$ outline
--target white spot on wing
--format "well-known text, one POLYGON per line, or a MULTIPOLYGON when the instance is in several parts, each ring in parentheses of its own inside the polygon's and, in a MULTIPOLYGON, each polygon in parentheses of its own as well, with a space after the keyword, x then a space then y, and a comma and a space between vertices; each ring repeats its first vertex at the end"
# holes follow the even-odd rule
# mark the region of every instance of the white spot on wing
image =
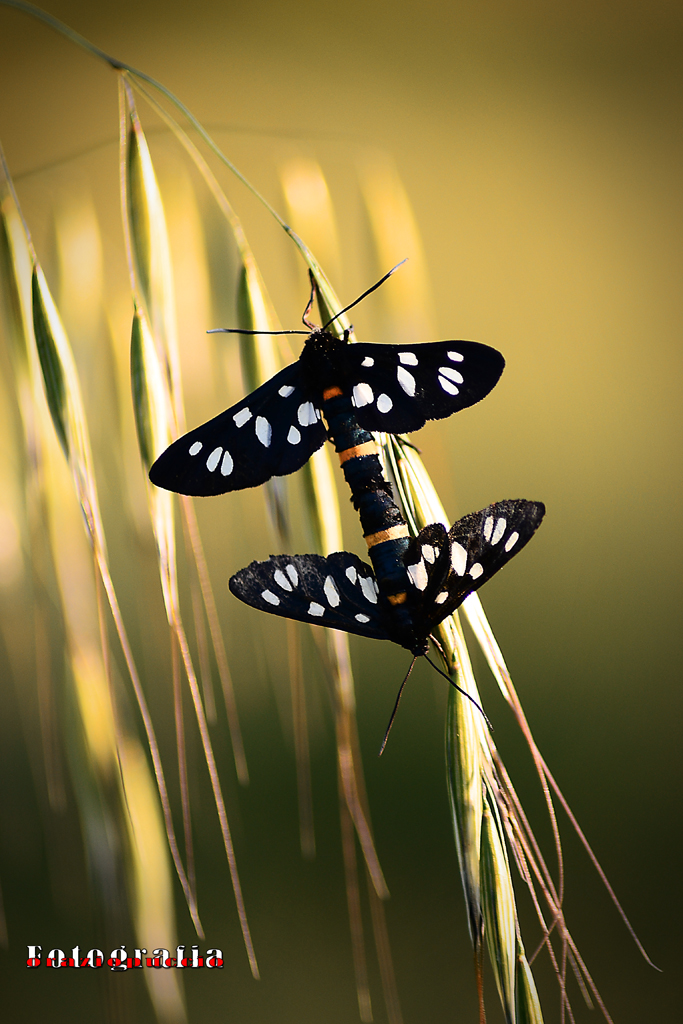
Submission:
POLYGON ((280 600, 278 596, 268 590, 264 590, 261 595, 262 599, 271 604, 275 606, 280 605, 280 600))
POLYGON ((366 383, 360 383, 354 386, 352 394, 352 401, 355 406, 359 408, 371 403, 374 399, 374 395, 371 387, 366 383))
POLYGON ((361 366, 366 367, 370 367, 374 366, 374 360, 371 356, 367 356, 362 360, 361 366))
POLYGON ((397 370, 397 379, 403 391, 411 397, 415 396, 416 383, 415 379, 412 374, 411 374, 401 366, 397 370))
POLYGON ((234 467, 234 463, 232 458, 229 452, 225 450, 222 460, 221 465, 221 473, 224 477, 230 475, 234 467))
POLYGON ((327 601, 331 607, 337 607, 340 602, 340 597, 339 592, 333 578, 331 576, 327 576, 323 588, 327 601))
POLYGON ((426 562, 433 564, 435 559, 435 555, 434 546, 427 544, 423 544, 421 550, 422 556, 426 562))
POLYGON ((304 427, 316 423, 316 416, 315 409, 311 401, 300 404, 297 414, 299 424, 304 427))
POLYGON ((274 574, 274 579, 277 584, 284 590, 290 592, 292 591, 292 587, 290 582, 286 575, 281 569, 277 569, 274 574))
POLYGON ((448 596, 448 591, 442 591, 436 596, 435 601, 436 604, 443 604, 447 600, 448 596))
POLYGON ((245 407, 232 416, 237 427, 239 428, 246 424, 252 417, 252 414, 249 408, 245 407))
POLYGON ((357 581, 357 571, 355 566, 350 566, 345 570, 345 574, 352 584, 355 584, 357 581))
POLYGON ((310 605, 308 610, 308 614, 312 616, 319 617, 323 616, 325 610, 323 606, 317 603, 312 601, 310 605))
POLYGON ((456 575, 463 576, 466 570, 467 558, 467 551, 460 543, 454 542, 451 547, 451 562, 456 575))
POLYGON ((491 540, 492 545, 496 545, 500 541, 504 534, 507 524, 506 519, 501 517, 497 521, 491 540))
POLYGON ((196 440, 191 446, 189 450, 189 455, 193 456, 197 455, 203 447, 203 443, 196 440))
POLYGON ((491 535, 492 533, 494 520, 492 516, 488 516, 485 521, 483 530, 484 536, 487 542, 491 540, 491 535))
POLYGON ((293 386, 288 385, 284 385, 279 389, 278 393, 281 397, 286 398, 290 396, 295 390, 293 386))
POLYGON ((217 446, 210 454, 207 460, 207 469, 211 472, 215 471, 220 460, 223 450, 222 446, 217 446))
POLYGON ((464 358, 462 354, 461 354, 456 351, 448 351, 447 354, 449 359, 455 362, 462 362, 464 358))
POLYGON ((484 571, 483 566, 479 563, 474 563, 469 571, 469 575, 474 579, 476 579, 483 575, 484 571))
POLYGON ((287 440, 290 444, 295 445, 299 443, 301 439, 301 433, 296 427, 292 425, 289 430, 287 436, 287 440))
POLYGON ((357 613, 354 618, 360 623, 366 623, 370 621, 370 617, 361 613, 357 613))
POLYGON ((457 384, 462 384, 464 380, 463 376, 458 371, 448 367, 438 367, 438 372, 450 380, 457 384))
POLYGON ((382 413, 386 413, 390 411, 393 407, 393 403, 390 397, 384 393, 378 396, 377 402, 377 406, 378 410, 382 413))
POLYGON ((268 420, 265 417, 259 416, 256 419, 255 429, 256 435, 260 442, 266 447, 270 445, 272 434, 272 427, 268 420))
POLYGON ((460 392, 457 386, 440 374, 438 375, 438 381, 444 391, 452 395, 456 395, 460 392))
POLYGON ((370 603, 375 604, 377 603, 377 594, 374 585, 374 579, 371 577, 359 577, 361 589, 365 597, 370 603))
POLYGON ((519 538, 519 534, 515 530, 510 536, 506 542, 504 548, 505 552, 509 552, 516 543, 519 538))
POLYGON ((414 352, 400 352, 398 355, 399 360, 402 364, 415 366, 418 365, 418 359, 414 352))
POLYGON ((293 564, 289 564, 286 568, 287 574, 294 587, 298 585, 298 574, 296 569, 293 564))
POLYGON ((407 572, 410 579, 413 584, 418 590, 422 591, 426 589, 428 582, 428 576, 424 562, 422 559, 416 564, 407 566, 407 572))

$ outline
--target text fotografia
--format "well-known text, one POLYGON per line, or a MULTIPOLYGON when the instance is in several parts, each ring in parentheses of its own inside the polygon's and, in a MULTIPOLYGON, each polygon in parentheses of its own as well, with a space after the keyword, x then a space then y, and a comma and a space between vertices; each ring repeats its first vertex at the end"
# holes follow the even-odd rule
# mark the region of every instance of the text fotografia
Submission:
MULTIPOLYGON (((149 955, 146 948, 135 948, 129 955, 124 944, 112 951, 106 959, 102 950, 95 948, 83 953, 78 945, 67 952, 59 948, 50 949, 44 961, 45 967, 60 968, 96 968, 107 967, 113 971, 125 971, 129 969, 146 967, 159 969, 182 968, 221 968, 225 965, 221 949, 208 949, 202 955, 197 945, 192 945, 188 951, 185 945, 176 946, 175 955, 171 955, 167 948, 154 948, 149 955)), ((27 968, 37 968, 43 966, 42 945, 28 945, 27 968)))

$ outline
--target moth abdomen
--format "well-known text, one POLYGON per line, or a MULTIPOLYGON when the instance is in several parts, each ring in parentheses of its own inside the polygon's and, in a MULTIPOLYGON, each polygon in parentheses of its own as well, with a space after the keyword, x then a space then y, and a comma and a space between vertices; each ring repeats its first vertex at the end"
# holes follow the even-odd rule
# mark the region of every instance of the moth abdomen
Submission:
MULTIPOLYGON (((380 590, 387 598, 391 606, 391 613, 394 618, 398 617, 395 609, 405 605, 404 612, 409 613, 409 606, 407 602, 406 577, 406 571, 403 562, 403 556, 410 543, 406 528, 405 536, 392 537, 373 545, 369 547, 369 554, 380 590), (402 599, 398 599, 401 595, 405 595, 402 599)), ((404 620, 405 616, 401 614, 400 619, 404 620)))

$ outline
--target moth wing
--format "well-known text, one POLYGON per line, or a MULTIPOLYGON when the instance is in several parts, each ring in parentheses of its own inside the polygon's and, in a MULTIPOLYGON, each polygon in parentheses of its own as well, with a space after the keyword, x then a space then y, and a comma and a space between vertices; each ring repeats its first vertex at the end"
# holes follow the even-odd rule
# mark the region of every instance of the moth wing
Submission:
POLYGON ((454 611, 468 595, 483 585, 525 546, 539 527, 546 510, 542 503, 515 499, 495 503, 477 512, 467 515, 453 525, 448 533, 445 553, 447 561, 441 565, 446 571, 439 582, 435 593, 432 587, 420 608, 419 617, 422 629, 428 634, 432 628, 454 611))
POLYGON ((430 604, 435 594, 440 590, 450 571, 450 565, 447 533, 445 527, 440 522, 425 526, 416 537, 412 538, 403 558, 408 580, 409 599, 412 607, 418 609, 430 604))
POLYGON ((284 476, 300 468, 326 440, 326 432, 318 405, 303 385, 299 361, 282 370, 237 404, 176 440, 161 454, 150 469, 149 478, 156 486, 183 494, 201 496, 215 495, 262 484, 274 476, 284 476))
POLYGON ((471 341, 441 341, 411 345, 393 345, 361 343, 347 345, 344 351, 346 386, 351 392, 359 424, 366 430, 402 433, 419 429, 429 420, 442 419, 483 399, 497 383, 505 365, 503 356, 491 347, 471 341))
POLYGON ((376 639, 389 639, 389 628, 372 569, 357 556, 348 552, 338 552, 326 557, 314 554, 302 555, 276 555, 263 562, 255 561, 231 577, 229 587, 234 596, 259 610, 313 624, 321 625, 376 639))

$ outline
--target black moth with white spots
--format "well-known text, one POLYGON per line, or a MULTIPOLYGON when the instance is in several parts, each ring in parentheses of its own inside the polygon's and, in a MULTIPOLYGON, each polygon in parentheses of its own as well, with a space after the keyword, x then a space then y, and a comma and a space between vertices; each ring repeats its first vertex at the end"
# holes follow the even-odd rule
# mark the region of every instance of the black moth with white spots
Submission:
POLYGON ((391 640, 418 655, 427 654, 429 636, 434 628, 526 545, 541 523, 545 510, 543 503, 508 499, 460 519, 447 533, 442 524, 429 524, 410 543, 403 557, 407 580, 407 603, 412 629, 398 629, 389 603, 376 582, 372 569, 356 555, 348 552, 338 552, 326 557, 315 555, 276 555, 262 562, 254 562, 234 575, 229 582, 230 591, 242 601, 260 610, 310 623, 315 623, 372 638, 391 640))
POLYGON ((297 361, 289 365, 239 403, 175 441, 156 461, 148 474, 155 485, 187 495, 208 496, 259 485, 274 476, 284 476, 302 467, 328 437, 321 417, 325 405, 324 392, 335 387, 350 396, 359 426, 367 431, 410 432, 421 428, 427 420, 442 419, 483 399, 497 383, 505 364, 501 353, 485 345, 468 341, 445 341, 413 345, 349 344, 346 334, 341 340, 323 329, 312 330, 297 361))

